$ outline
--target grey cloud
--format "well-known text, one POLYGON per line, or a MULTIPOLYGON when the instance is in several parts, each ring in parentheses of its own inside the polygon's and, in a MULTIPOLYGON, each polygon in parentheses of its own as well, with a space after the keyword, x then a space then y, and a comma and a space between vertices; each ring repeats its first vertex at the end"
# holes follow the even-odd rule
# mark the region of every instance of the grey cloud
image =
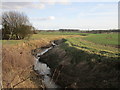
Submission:
POLYGON ((69 2, 67 1, 72 2, 119 2, 119 0, 2 0, 2 2, 69 2))
POLYGON ((12 1, 4 0, 4 2, 2 2, 2 9, 8 9, 6 10, 13 9, 22 9, 27 8, 31 9, 32 8, 41 9, 46 8, 44 7, 48 4, 53 5, 57 3, 63 4, 67 4, 71 2, 68 0, 38 0, 35 4, 35 0, 34 2, 32 1, 27 2, 26 0, 20 0, 22 2, 18 2, 19 0, 17 1, 11 0, 12 1), (8 1, 8 2, 7 3, 7 1, 8 1))
POLYGON ((29 2, 25 0, 16 0, 18 1, 12 0, 5 0, 3 1, 2 2, 2 9, 18 9, 31 8, 29 9, 34 8, 41 9, 46 8, 44 7, 48 4, 53 5, 57 3, 63 4, 67 4, 71 2, 68 0, 38 0, 35 4, 35 1, 29 1, 29 2), (7 3, 7 1, 8 1, 8 2, 7 3))
POLYGON ((37 3, 27 2, 2 2, 2 9, 17 9, 30 8, 31 9, 32 8, 36 8, 41 9, 45 7, 45 5, 41 3, 37 3))

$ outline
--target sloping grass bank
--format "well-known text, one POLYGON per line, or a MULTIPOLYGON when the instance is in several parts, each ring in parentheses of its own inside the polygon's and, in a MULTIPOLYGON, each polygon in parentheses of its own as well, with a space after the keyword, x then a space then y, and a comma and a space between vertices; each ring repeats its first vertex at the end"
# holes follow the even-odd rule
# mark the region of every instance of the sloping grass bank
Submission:
POLYGON ((119 57, 119 53, 118 48, 113 47, 108 45, 102 45, 98 43, 94 43, 89 41, 84 40, 84 36, 83 38, 79 37, 72 37, 74 38, 69 38, 68 37, 67 42, 64 42, 70 45, 68 46, 74 47, 80 49, 84 51, 88 51, 86 52, 100 55, 110 57, 119 57))
POLYGON ((120 70, 119 66, 120 64, 120 60, 118 60, 118 57, 110 57, 93 53, 88 53, 87 51, 70 46, 68 43, 64 43, 69 41, 66 40, 62 40, 65 42, 59 45, 61 46, 56 47, 52 50, 51 50, 47 53, 41 57, 41 60, 49 65, 52 70, 53 74, 52 76, 51 76, 56 83, 62 87, 69 88, 117 88, 119 87, 120 89, 119 83, 120 85, 119 79, 118 79, 120 75, 120 70))

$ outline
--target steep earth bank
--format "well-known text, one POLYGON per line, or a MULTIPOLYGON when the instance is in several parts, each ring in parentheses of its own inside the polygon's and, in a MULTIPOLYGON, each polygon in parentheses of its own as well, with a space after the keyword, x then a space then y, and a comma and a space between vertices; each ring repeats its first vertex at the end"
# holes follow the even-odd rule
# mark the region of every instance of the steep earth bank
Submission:
POLYGON ((56 84, 62 87, 67 88, 117 88, 119 87, 120 89, 120 81, 118 77, 120 76, 120 61, 116 58, 102 56, 95 54, 90 54, 86 52, 79 49, 73 48, 75 47, 71 47, 63 42, 67 41, 64 39, 62 40, 56 41, 54 42, 60 46, 58 46, 49 51, 40 58, 40 62, 47 63, 47 65, 51 68, 52 72, 51 78, 53 79, 56 84))
POLYGON ((61 38, 64 38, 62 37, 56 37, 58 38, 47 39, 49 40, 44 39, 36 40, 31 40, 27 42, 22 43, 17 45, 10 45, 6 44, 4 45, 3 43, 2 50, 2 74, 3 88, 44 88, 43 83, 42 85, 41 80, 40 76, 36 75, 33 70, 34 58, 31 53, 31 50, 33 50, 37 48, 43 47, 47 45, 48 46, 50 46, 50 41, 53 40, 61 38))
MULTIPOLYGON (((105 87, 110 88, 110 87, 115 88, 119 87, 120 82, 118 77, 120 76, 120 69, 119 64, 120 66, 120 61, 116 58, 112 58, 100 56, 95 54, 90 54, 84 51, 71 47, 64 43, 67 40, 64 39, 60 40, 56 40, 55 43, 59 45, 55 47, 42 56, 41 57, 40 62, 43 62, 47 64, 51 68, 52 72, 51 78, 55 81, 54 82, 62 87, 71 88, 91 88, 89 87, 96 88, 101 88, 105 87)), ((48 40, 36 40, 27 42, 17 45, 3 45, 2 53, 3 59, 3 87, 6 88, 41 88, 41 89, 45 87, 42 83, 42 81, 41 76, 36 74, 33 70, 34 58, 31 54, 35 54, 41 51, 40 50, 35 48, 46 48, 51 46, 50 42, 51 40, 55 40, 55 37, 54 39, 48 40), (34 53, 31 53, 31 50, 34 51, 34 53)))

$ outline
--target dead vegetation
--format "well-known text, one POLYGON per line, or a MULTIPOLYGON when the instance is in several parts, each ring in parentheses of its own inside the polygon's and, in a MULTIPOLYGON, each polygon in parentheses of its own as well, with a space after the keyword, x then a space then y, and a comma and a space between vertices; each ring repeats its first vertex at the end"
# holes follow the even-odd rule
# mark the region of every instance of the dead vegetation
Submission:
MULTIPOLYGON (((120 62, 115 59, 117 61, 111 60, 114 58, 101 57, 97 55, 89 54, 81 50, 75 49, 77 48, 70 47, 67 45, 63 43, 63 45, 59 45, 53 49, 49 51, 41 57, 43 62, 47 63, 51 69, 53 74, 51 77, 57 84, 65 88, 107 88, 105 87, 110 88, 110 87, 115 88, 119 87, 118 85, 119 83, 118 78, 119 74, 119 70, 120 70, 117 66, 118 66, 120 62)), ((43 39, 39 40, 32 40, 28 42, 25 42, 21 44, 15 45, 17 46, 11 45, 4 45, 2 55, 3 53, 3 87, 6 88, 42 88, 40 89, 45 88, 45 87, 41 80, 41 77, 32 70, 32 66, 34 62, 34 59, 32 55, 31 54, 31 50, 33 50, 40 47, 48 45, 51 42, 49 41, 57 39, 59 38, 54 38, 54 39, 47 40, 43 39)), ((64 40, 56 41, 54 42, 57 44, 58 44, 62 43, 65 39, 64 40)))
MULTIPOLYGON (((29 41, 14 45, 4 44, 3 43, 2 50, 2 74, 3 84, 3 88, 43 88, 44 86, 45 85, 41 84, 41 80, 39 80, 38 75, 36 77, 36 75, 33 71, 32 66, 34 63, 34 57, 32 55, 31 50, 35 50, 34 49, 42 47, 47 45, 51 42, 50 41, 66 37, 64 36, 58 36, 60 37, 56 37, 48 39, 47 38, 45 39, 42 38, 37 40, 29 40, 29 41)), ((68 37, 70 36, 65 36, 68 37)))
POLYGON ((31 76, 32 66, 34 63, 34 59, 32 55, 31 54, 31 50, 36 48, 39 47, 40 47, 49 43, 49 41, 39 41, 37 40, 33 42, 31 40, 29 43, 25 43, 17 45, 18 46, 10 45, 3 45, 2 51, 3 59, 2 64, 3 62, 2 68, 3 66, 3 87, 6 88, 22 88, 20 87, 25 88, 38 88, 38 84, 37 86, 34 82, 34 79, 31 80, 31 77, 35 77, 35 75, 31 76))

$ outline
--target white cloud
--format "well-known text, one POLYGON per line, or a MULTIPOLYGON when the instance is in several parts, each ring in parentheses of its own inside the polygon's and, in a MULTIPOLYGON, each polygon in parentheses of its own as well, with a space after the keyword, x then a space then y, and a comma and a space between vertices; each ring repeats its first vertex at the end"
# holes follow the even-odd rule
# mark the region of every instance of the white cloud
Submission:
POLYGON ((90 29, 88 30, 97 29, 102 29, 100 30, 105 29, 117 29, 118 27, 118 17, 108 16, 103 16, 99 17, 87 18, 79 17, 81 18, 76 17, 72 19, 66 18, 65 17, 57 18, 57 21, 55 20, 51 22, 52 21, 39 22, 41 21, 34 21, 33 25, 36 25, 34 26, 40 29, 56 29, 65 28, 69 28, 73 29, 71 28, 78 29, 76 28, 81 29, 87 29, 85 30, 90 29))
POLYGON ((53 5, 57 3, 68 5, 66 4, 70 4, 70 0, 39 0, 39 1, 44 3, 47 4, 45 3, 53 5))
MULTIPOLYGON (((114 8, 114 5, 108 4, 110 5, 104 4, 99 4, 95 6, 94 6, 91 8, 90 8, 89 12, 84 12, 80 13, 76 19, 74 20, 68 19, 67 21, 66 17, 61 23, 60 20, 59 22, 60 18, 57 18, 58 21, 56 21, 54 16, 42 17, 37 17, 29 19, 32 20, 34 25, 38 27, 39 28, 44 28, 42 29, 48 28, 48 29, 52 28, 56 29, 54 28, 72 28, 89 29, 87 28, 92 29, 92 28, 95 29, 102 29, 117 28, 118 23, 116 22, 118 21, 117 16, 118 15, 117 12, 117 6, 116 4, 114 8), (99 10, 103 10, 101 11, 99 13, 99 10), (104 10, 108 10, 109 11, 104 11, 104 10), (46 22, 41 22, 41 21, 45 21, 46 22), (94 17, 95 16, 97 17, 94 17), (52 20, 54 21, 51 21, 52 20)), ((27 2, 23 2, 17 3, 18 2, 14 3, 16 2, 9 4, 11 3, 6 2, 4 5, 5 8, 8 9, 14 9, 12 8, 19 9, 23 9, 24 11, 24 8, 30 8, 28 9, 35 8, 42 9, 46 7, 47 4, 51 5, 55 5, 56 3, 65 4, 65 3, 68 4, 70 2, 72 2, 72 0, 71 1, 69 0, 63 1, 65 0, 39 0, 39 2, 37 3, 32 3, 31 1, 27 2)), ((80 2, 84 1, 82 2, 92 1, 97 2, 98 0, 95 1, 96 0, 81 0, 78 2, 80 2)), ((104 0, 98 1, 102 2, 100 1, 106 2, 104 1, 108 1, 108 0, 104 0)), ((115 0, 109 0, 110 1, 117 1, 115 0)), ((73 1, 74 2, 77 0, 73 1)))
POLYGON ((50 20, 54 20, 56 18, 53 16, 49 16, 48 19, 50 20))
MULTIPOLYGON (((47 4, 52 5, 59 4, 57 3, 61 4, 68 5, 72 3, 73 2, 99 2, 97 1, 102 2, 117 2, 120 0, 100 0, 102 1, 96 0, 73 0, 75 1, 71 0, 41 0, 29 1, 29 2, 25 0, 19 0, 21 1, 17 0, 18 1, 14 0, 5 0, 3 1, 2 2, 2 8, 5 9, 22 9, 27 8, 31 9, 32 8, 41 9, 45 8, 45 7, 47 4)), ((96 6, 93 10, 93 11, 97 9, 106 6, 104 4, 100 4, 96 6)))
POLYGON ((41 9, 45 8, 45 5, 43 4, 37 3, 39 4, 32 4, 32 6, 30 7, 35 8, 41 9))
POLYGON ((5 0, 5 1, 2 1, 2 5, 0 5, 1 6, 3 7, 1 8, 6 10, 9 9, 7 10, 12 9, 22 9, 27 8, 31 9, 32 8, 41 9, 46 8, 44 7, 48 4, 51 5, 55 5, 56 3, 65 4, 65 5, 70 4, 69 1, 70 0, 39 0, 39 2, 25 2, 25 0, 23 1, 21 0, 21 2, 16 2, 18 1, 12 2, 9 1, 10 2, 4 2, 6 1, 8 0, 5 0))
POLYGON ((31 20, 38 21, 44 21, 51 20, 55 20, 55 17, 53 16, 50 16, 46 17, 39 17, 31 18, 31 20))
POLYGON ((31 8, 29 9, 34 8, 41 9, 45 8, 45 5, 41 3, 37 3, 27 2, 3 2, 2 5, 2 9, 18 9, 31 8))
MULTIPOLYGON (((2 2, 52 2, 50 3, 55 2, 66 2, 66 0, 6 0, 2 0, 2 2)), ((118 2, 120 0, 67 0, 69 2, 118 2)))

